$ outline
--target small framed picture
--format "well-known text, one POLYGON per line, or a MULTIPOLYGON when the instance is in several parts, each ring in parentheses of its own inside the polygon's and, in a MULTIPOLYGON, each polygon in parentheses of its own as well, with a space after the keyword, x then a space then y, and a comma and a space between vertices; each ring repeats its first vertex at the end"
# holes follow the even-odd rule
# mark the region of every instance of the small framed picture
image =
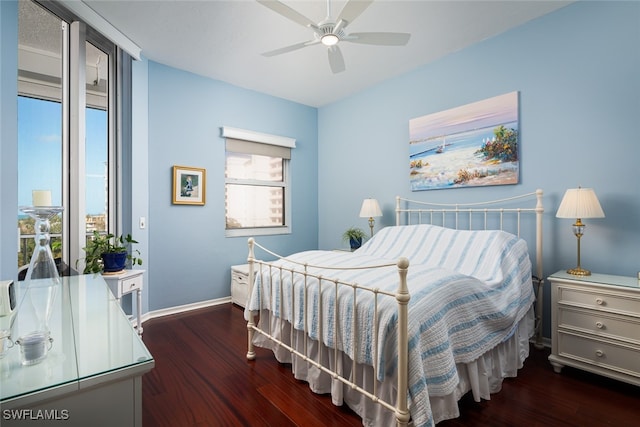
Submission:
POLYGON ((173 204, 205 205, 206 170, 202 168, 197 168, 181 166, 173 166, 173 204))

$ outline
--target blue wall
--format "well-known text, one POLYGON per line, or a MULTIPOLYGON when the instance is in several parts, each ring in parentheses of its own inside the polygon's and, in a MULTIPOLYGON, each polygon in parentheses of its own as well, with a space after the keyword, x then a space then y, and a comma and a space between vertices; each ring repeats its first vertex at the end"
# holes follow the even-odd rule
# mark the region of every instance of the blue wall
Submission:
MULTIPOLYGON (((132 223, 137 224, 137 216, 147 216, 147 233, 134 232, 144 240, 146 279, 145 312, 229 296, 229 265, 246 262, 246 238, 224 238, 224 146, 219 127, 228 126, 297 138, 298 146, 292 154, 293 234, 259 239, 267 245, 284 254, 306 249, 342 247, 341 234, 349 225, 367 227, 366 220, 357 217, 363 197, 375 197, 381 202, 385 216, 377 224, 393 224, 393 197, 399 195, 434 201, 481 200, 506 197, 542 188, 545 192, 545 274, 575 265, 576 249, 570 220, 555 219, 555 211, 565 190, 579 185, 595 188, 607 217, 589 221, 583 242, 582 265, 596 272, 633 275, 639 270, 640 202, 636 169, 640 151, 635 125, 640 115, 640 4, 633 2, 582 2, 577 3, 319 110, 181 71, 151 61, 134 64, 134 164, 132 190, 132 223), (408 120, 512 91, 520 92, 521 174, 519 185, 416 192, 410 193, 408 179, 408 120), (205 207, 171 205, 171 166, 175 164, 207 168, 207 203, 205 207)), ((0 205, 0 277, 13 277, 15 262, 17 196, 16 191, 16 131, 17 3, 0 1, 0 125, 0 205)))
POLYGON ((149 217, 149 158, 148 135, 149 131, 148 118, 148 60, 132 61, 132 103, 131 107, 132 115, 132 133, 131 162, 134 166, 130 172, 131 180, 129 184, 131 211, 132 234, 138 243, 135 248, 140 251, 143 262, 143 267, 146 271, 144 281, 147 285, 147 289, 143 289, 142 298, 142 309, 143 313, 149 312, 148 297, 150 284, 149 277, 149 225, 142 229, 138 226, 140 217, 145 217, 147 224, 149 217))
POLYGON ((394 195, 437 202, 492 200, 543 189, 545 208, 545 275, 576 265, 576 240, 571 230, 572 220, 555 219, 555 213, 566 188, 594 187, 606 215, 604 219, 585 220, 587 227, 582 243, 582 265, 596 272, 634 276, 640 269, 640 202, 638 168, 640 145, 635 125, 640 117, 640 4, 633 2, 578 2, 549 15, 449 56, 429 65, 319 110, 319 246, 326 249, 340 245, 341 232, 352 224, 367 228, 366 219, 357 218, 364 197, 375 197, 381 202, 384 216, 379 223, 394 224, 394 195), (520 92, 521 176, 519 185, 410 192, 408 179, 408 136, 410 119, 513 91, 520 92))
POLYGON ((149 61, 149 264, 149 308, 153 310, 229 296, 230 292, 230 265, 247 263, 247 238, 225 238, 224 172, 225 156, 224 139, 220 137, 220 127, 227 126, 295 138, 298 147, 292 150, 291 171, 292 195, 292 234, 264 237, 257 240, 276 251, 286 254, 302 250, 316 248, 318 244, 317 166, 317 109, 198 76, 149 61), (207 168, 206 206, 171 205, 172 165, 178 165, 207 168))

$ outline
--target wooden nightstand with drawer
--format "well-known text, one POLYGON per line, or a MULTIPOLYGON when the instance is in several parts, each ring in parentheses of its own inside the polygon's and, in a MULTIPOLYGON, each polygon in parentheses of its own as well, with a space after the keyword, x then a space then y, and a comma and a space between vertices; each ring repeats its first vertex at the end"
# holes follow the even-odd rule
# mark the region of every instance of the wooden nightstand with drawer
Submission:
POLYGON ((244 308, 248 298, 248 283, 249 267, 248 263, 243 265, 235 265, 231 267, 231 296, 232 302, 244 308))
POLYGON ((563 271, 550 275, 552 308, 552 350, 549 360, 558 374, 564 366, 570 366, 640 386, 640 280, 635 277, 595 274, 583 277, 571 275, 563 271))

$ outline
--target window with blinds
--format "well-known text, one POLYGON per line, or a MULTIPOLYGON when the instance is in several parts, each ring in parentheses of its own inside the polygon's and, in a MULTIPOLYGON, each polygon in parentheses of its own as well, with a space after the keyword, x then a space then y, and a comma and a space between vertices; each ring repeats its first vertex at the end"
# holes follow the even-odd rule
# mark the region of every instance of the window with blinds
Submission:
POLYGON ((290 233, 290 215, 289 166, 293 145, 292 139, 244 131, 239 134, 223 127, 223 136, 225 136, 225 198, 226 236, 240 236, 290 233))

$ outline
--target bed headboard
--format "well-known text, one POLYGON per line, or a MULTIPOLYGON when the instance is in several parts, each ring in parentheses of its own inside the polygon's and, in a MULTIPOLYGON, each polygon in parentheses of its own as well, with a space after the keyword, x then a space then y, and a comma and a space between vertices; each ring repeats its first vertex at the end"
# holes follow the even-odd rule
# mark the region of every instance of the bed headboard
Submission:
POLYGON ((543 191, 539 189, 534 192, 508 198, 481 202, 465 203, 435 203, 412 200, 396 196, 396 225, 423 224, 432 224, 455 229, 482 230, 497 229, 509 232, 525 239, 532 246, 531 239, 535 239, 534 281, 538 284, 536 312, 537 327, 536 346, 541 346, 541 332, 543 268, 543 191))

